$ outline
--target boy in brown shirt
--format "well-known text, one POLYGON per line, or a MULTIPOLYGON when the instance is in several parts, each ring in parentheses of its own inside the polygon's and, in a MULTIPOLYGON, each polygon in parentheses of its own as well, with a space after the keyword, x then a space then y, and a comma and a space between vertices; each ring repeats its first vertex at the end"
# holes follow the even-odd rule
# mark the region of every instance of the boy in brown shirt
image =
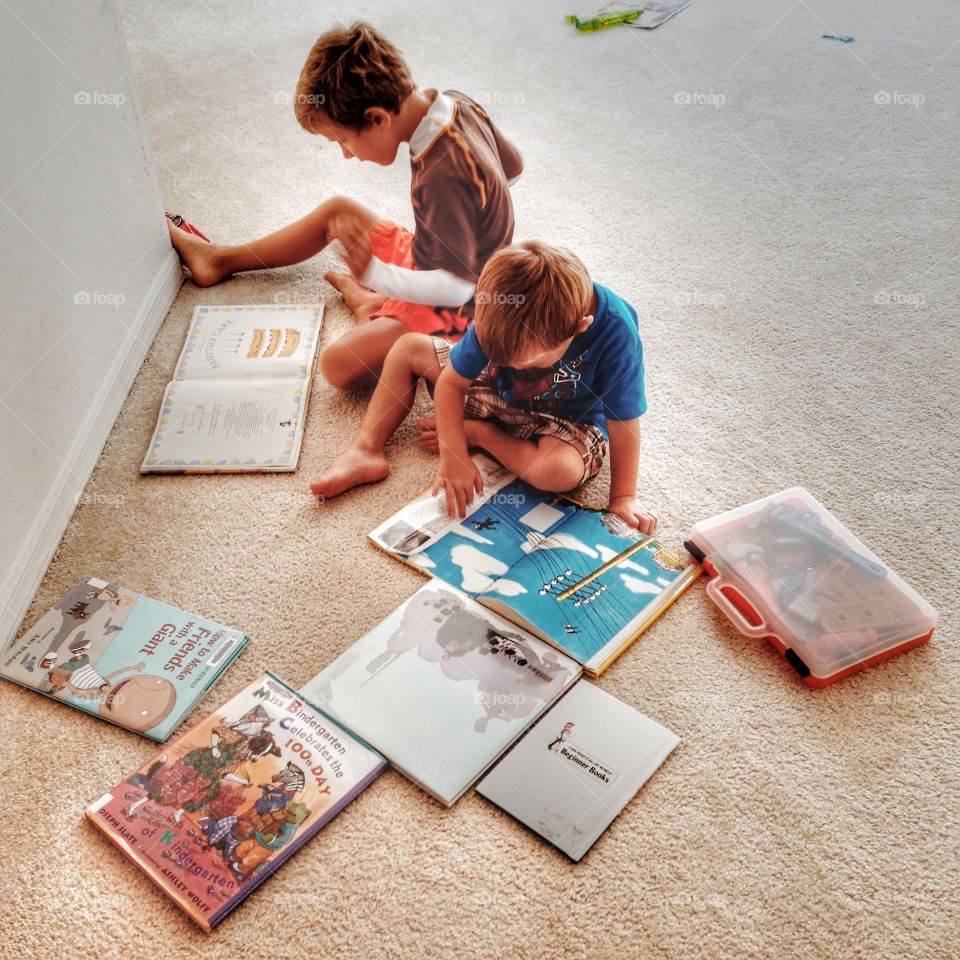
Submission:
POLYGON ((476 281, 488 257, 512 240, 514 221, 509 186, 522 172, 522 160, 516 148, 499 132, 481 106, 461 93, 417 89, 399 50, 367 24, 358 21, 349 28, 335 27, 321 36, 312 49, 299 79, 294 111, 302 127, 339 145, 344 157, 391 165, 402 142, 409 142, 412 172, 411 196, 415 226, 413 233, 346 197, 332 197, 302 219, 252 243, 232 246, 212 244, 170 225, 171 240, 198 286, 212 285, 236 272, 290 265, 312 257, 334 240, 342 242, 349 273, 327 273, 325 278, 339 290, 354 314, 358 325, 321 353, 322 373, 334 387, 349 389, 375 384, 390 346, 404 333, 412 331, 458 340, 472 320, 476 281))

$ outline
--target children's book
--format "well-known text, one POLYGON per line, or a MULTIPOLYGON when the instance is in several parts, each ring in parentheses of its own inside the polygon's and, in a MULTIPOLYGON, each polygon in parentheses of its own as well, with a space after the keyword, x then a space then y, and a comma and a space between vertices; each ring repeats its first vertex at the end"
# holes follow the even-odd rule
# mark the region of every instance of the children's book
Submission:
POLYGON ((1 676, 160 742, 165 741, 249 641, 244 633, 133 592, 103 579, 85 578, 17 640, 11 640, 0 656, 1 676))
POLYGON ((475 459, 484 481, 484 493, 472 503, 464 520, 447 518, 444 497, 421 496, 371 532, 371 542, 429 575, 440 578, 576 660, 591 677, 599 676, 702 572, 686 553, 673 550, 631 528, 615 514, 532 488, 483 456, 475 459), (629 557, 621 554, 634 547, 629 557))
POLYGON ((299 455, 322 322, 323 305, 263 305, 255 306, 197 306, 173 377, 164 394, 157 425, 142 465, 140 473, 288 472, 295 470, 299 455))
POLYGON ((399 770, 446 806, 452 805, 503 752, 581 673, 576 663, 436 579, 426 585, 307 684, 302 692, 330 715, 381 752, 399 770))
POLYGON ((384 759, 318 711, 300 694, 272 675, 266 673, 89 807, 85 815, 170 898, 205 930, 209 931, 367 787, 387 766, 384 759))
POLYGON ((550 842, 578 862, 680 741, 672 732, 594 685, 583 681, 566 694, 520 742, 477 786, 477 791, 550 842))

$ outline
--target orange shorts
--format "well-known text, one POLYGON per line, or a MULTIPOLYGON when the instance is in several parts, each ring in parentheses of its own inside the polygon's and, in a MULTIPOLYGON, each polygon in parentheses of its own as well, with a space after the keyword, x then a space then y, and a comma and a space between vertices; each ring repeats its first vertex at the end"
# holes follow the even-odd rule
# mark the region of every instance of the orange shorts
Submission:
MULTIPOLYGON (((455 308, 418 304, 387 298, 382 306, 371 314, 370 319, 386 316, 400 320, 412 331, 442 337, 452 342, 458 341, 472 321, 472 305, 455 308)), ((384 262, 409 269, 416 269, 412 256, 413 233, 398 224, 384 220, 378 222, 369 233, 372 254, 384 262)))

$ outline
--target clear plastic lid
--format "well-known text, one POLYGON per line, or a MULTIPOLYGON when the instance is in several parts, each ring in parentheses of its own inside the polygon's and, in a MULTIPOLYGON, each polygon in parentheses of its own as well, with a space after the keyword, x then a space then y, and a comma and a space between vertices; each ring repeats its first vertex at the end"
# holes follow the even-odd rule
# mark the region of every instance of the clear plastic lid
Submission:
POLYGON ((709 595, 745 635, 759 638, 774 635, 800 658, 814 677, 825 678, 931 632, 936 622, 936 611, 852 534, 806 490, 797 486, 701 522, 693 527, 693 542, 718 574, 706 587, 709 595))

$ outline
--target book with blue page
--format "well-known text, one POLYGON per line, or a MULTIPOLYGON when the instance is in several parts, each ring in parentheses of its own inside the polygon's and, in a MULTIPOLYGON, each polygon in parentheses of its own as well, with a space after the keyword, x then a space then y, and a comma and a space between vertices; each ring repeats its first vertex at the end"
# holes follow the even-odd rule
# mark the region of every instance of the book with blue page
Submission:
POLYGON ((577 661, 591 677, 599 676, 698 576, 701 570, 685 553, 668 548, 630 527, 618 517, 602 509, 587 507, 559 495, 536 490, 484 456, 475 458, 485 486, 462 520, 446 516, 445 498, 424 494, 372 531, 369 538, 376 545, 426 574, 444 581, 577 661))

